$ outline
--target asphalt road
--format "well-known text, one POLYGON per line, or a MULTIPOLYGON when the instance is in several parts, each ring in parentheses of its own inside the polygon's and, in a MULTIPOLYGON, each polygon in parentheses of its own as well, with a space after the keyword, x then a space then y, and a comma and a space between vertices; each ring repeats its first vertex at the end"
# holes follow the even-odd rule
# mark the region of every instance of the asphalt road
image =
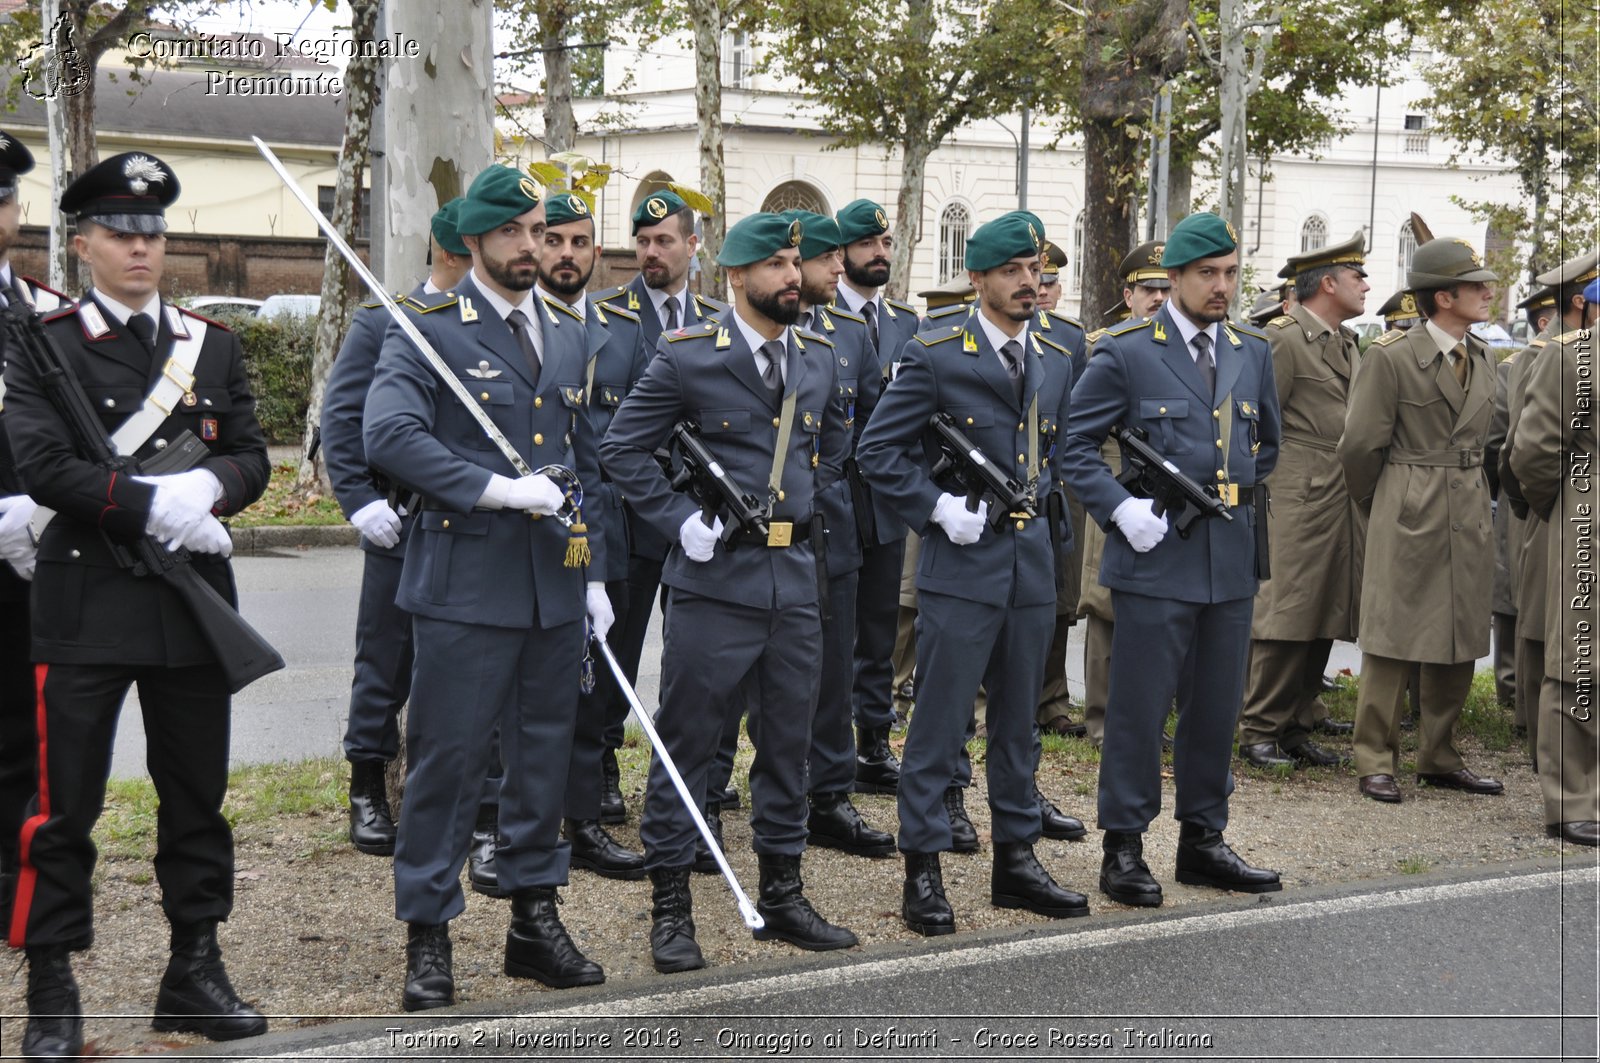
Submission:
POLYGON ((492 1014, 432 1013, 369 1018, 194 1052, 252 1058, 451 1059, 466 1057, 589 1059, 862 1059, 1561 1060, 1596 1059, 1596 856, 1585 852, 1562 865, 1552 862, 1247 898, 1230 895, 1200 912, 1101 914, 1040 930, 964 936, 956 944, 914 943, 750 965, 507 1000, 492 1014))

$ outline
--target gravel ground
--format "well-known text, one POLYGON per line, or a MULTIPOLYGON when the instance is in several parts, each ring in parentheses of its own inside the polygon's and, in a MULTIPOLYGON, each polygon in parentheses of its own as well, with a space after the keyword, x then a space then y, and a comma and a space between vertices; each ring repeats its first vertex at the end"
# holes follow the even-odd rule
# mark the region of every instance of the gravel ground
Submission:
MULTIPOLYGON (((390 861, 357 853, 342 841, 346 822, 339 807, 241 827, 237 835, 237 907, 221 933, 229 969, 242 995, 274 1018, 274 1027, 397 1011, 404 972, 404 928, 393 919, 390 861)), ((1361 798, 1349 769, 1316 769, 1285 776, 1239 766, 1228 839, 1247 860, 1281 870, 1287 892, 1300 887, 1552 856, 1560 846, 1544 835, 1537 779, 1522 752, 1479 749, 1463 742, 1470 765, 1505 781, 1506 795, 1491 799, 1422 788, 1402 778, 1405 803, 1392 807, 1361 798)), ((166 953, 167 931, 147 858, 103 860, 98 876, 96 947, 75 957, 92 1049, 110 1055, 190 1043, 195 1039, 154 1040, 147 1023, 166 953)), ((659 978, 648 962, 649 882, 615 882, 575 870, 561 914, 581 949, 604 966, 609 980, 659 978)), ((815 849, 804 860, 807 894, 823 915, 855 931, 864 944, 919 941, 898 919, 901 865, 898 859, 868 860, 815 849)), ((508 904, 468 892, 466 913, 452 924, 458 1000, 471 1005, 538 990, 537 983, 508 979, 500 972, 508 904)), ((1044 918, 988 905, 989 840, 981 774, 967 801, 985 851, 943 858, 945 880, 961 931, 1047 923, 1044 918)), ((753 942, 721 878, 694 876, 698 938, 710 965, 724 966, 792 950, 786 944, 753 942)), ((1041 841, 1038 855, 1061 883, 1088 894, 1097 912, 1117 907, 1097 893, 1098 834, 1083 843, 1041 841)), ((1050 753, 1040 785, 1066 811, 1093 822, 1094 758, 1050 753)), ((1145 853, 1171 908, 1204 903, 1217 894, 1172 881, 1177 824, 1165 817, 1152 826, 1145 853)), ((732 864, 748 892, 755 894, 757 870, 742 812, 724 815, 732 864)), ((627 845, 638 847, 637 818, 642 796, 642 757, 636 755, 623 774, 631 821, 612 832, 627 845)), ((13 977, 0 979, 0 1016, 25 1015, 25 973, 19 965, 13 977)), ((857 797, 867 820, 884 830, 896 827, 892 797, 857 797)), ((1327 746, 1348 749, 1348 740, 1329 739, 1327 746)), ((1173 807, 1169 776, 1164 809, 1173 807)))

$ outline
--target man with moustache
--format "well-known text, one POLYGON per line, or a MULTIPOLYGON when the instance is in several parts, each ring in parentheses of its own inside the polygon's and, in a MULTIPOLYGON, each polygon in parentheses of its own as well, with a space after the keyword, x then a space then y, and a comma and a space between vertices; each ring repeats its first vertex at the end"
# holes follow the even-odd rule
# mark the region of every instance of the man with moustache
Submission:
POLYGON ((1072 379, 1066 350, 1032 332, 1042 233, 1025 215, 1014 211, 979 228, 967 243, 965 263, 979 296, 977 313, 960 324, 919 336, 906 345, 893 386, 886 390, 858 448, 862 468, 872 486, 924 540, 918 578, 918 706, 908 732, 899 785, 900 847, 905 856, 902 917, 909 929, 926 936, 954 933, 954 915, 944 890, 940 857, 954 842, 945 797, 957 770, 980 684, 988 693, 987 767, 994 848, 990 902, 1058 918, 1087 915, 1086 898, 1058 886, 1033 852, 1042 827, 1034 786, 1034 719, 1052 627, 1056 559, 1044 501, 1057 476, 1051 447, 1068 411, 1072 379), (1017 512, 990 523, 985 501, 970 511, 952 483, 935 483, 929 474, 938 448, 929 438, 929 421, 936 413, 947 413, 985 456, 1031 486, 1039 516, 1017 512))
POLYGON ((1279 410, 1268 341, 1253 329, 1225 323, 1238 285, 1238 240, 1230 225, 1214 214, 1199 212, 1175 225, 1162 254, 1172 294, 1150 320, 1133 320, 1106 331, 1074 393, 1065 449, 1069 483, 1107 535, 1100 580, 1110 589, 1116 620, 1099 782, 1099 821, 1104 834, 1100 890, 1118 903, 1154 907, 1162 903, 1162 890, 1143 859, 1142 836, 1161 808, 1161 729, 1176 696, 1179 714, 1174 744, 1175 817, 1181 822, 1175 872, 1179 882, 1245 892, 1280 890, 1278 873, 1249 866, 1224 840, 1232 775, 1232 736, 1245 680, 1252 606, 1258 583, 1253 487, 1275 467, 1279 443, 1279 410), (1185 539, 1172 532, 1151 499, 1136 496, 1117 481, 1099 448, 1118 424, 1145 431, 1152 448, 1231 507, 1232 521, 1199 520, 1185 539), (1204 669, 1203 681, 1185 679, 1189 660, 1204 669))
MULTIPOLYGON (((586 297, 586 287, 601 253, 587 201, 573 192, 557 192, 546 197, 541 205, 545 226, 540 240, 537 295, 584 324, 585 340, 584 398, 596 439, 603 438, 618 407, 644 372, 646 361, 639 316, 615 306, 602 307, 586 297)), ((603 827, 600 814, 605 775, 602 765, 608 732, 621 731, 630 707, 607 666, 596 662, 594 690, 581 695, 567 784, 563 831, 571 847, 570 864, 608 878, 634 880, 645 877, 643 856, 622 846, 603 827)), ((591 578, 602 574, 613 613, 620 620, 628 611, 627 564, 627 531, 623 521, 621 494, 602 467, 600 481, 585 485, 585 508, 603 511, 606 543, 604 572, 591 569, 591 578)))
MULTIPOLYGON (((496 728, 504 766, 495 860, 499 887, 513 899, 503 967, 508 976, 534 978, 555 989, 601 983, 604 971, 577 950, 558 918, 556 889, 567 881, 569 848, 559 834, 588 624, 603 639, 613 619, 601 574, 606 569, 603 508, 585 505, 571 531, 552 518, 566 505, 565 491, 543 472, 520 475, 396 324, 386 335, 365 413, 365 447, 372 465, 425 500, 407 550, 397 604, 412 614, 416 658, 407 728, 408 778, 394 857, 396 917, 408 924, 407 973, 401 1005, 410 1012, 455 1002, 449 922, 465 908, 460 879, 496 728), (585 545, 591 554, 592 577, 583 567, 585 545)), ((552 463, 572 469, 584 486, 600 484, 595 434, 584 405, 586 333, 579 323, 534 294, 540 226, 538 186, 514 169, 492 165, 474 180, 457 215, 457 229, 472 255, 473 269, 453 290, 407 307, 414 324, 521 456, 535 469, 552 463)))
POLYGON ((1354 744, 1359 793, 1379 802, 1398 803, 1399 731, 1401 705, 1413 665, 1420 664, 1417 768, 1419 783, 1477 794, 1501 794, 1503 784, 1470 771, 1453 744, 1453 732, 1471 685, 1475 661, 1487 653, 1493 558, 1488 484, 1481 468, 1496 384, 1492 358, 1468 326, 1489 319, 1495 275, 1466 241, 1436 238, 1417 247, 1406 281, 1426 322, 1417 329, 1384 333, 1368 348, 1353 387, 1345 426, 1337 450, 1351 498, 1369 514, 1360 608, 1361 667, 1354 744))
MULTIPOLYGON (((745 691, 752 689, 748 730, 756 752, 750 771, 753 841, 760 868, 758 910, 766 922, 756 940, 779 939, 813 951, 853 947, 856 936, 819 916, 805 895, 799 867, 807 839, 806 765, 822 650, 816 544, 822 522, 815 519, 818 496, 840 477, 850 441, 837 400, 838 379, 828 339, 793 328, 800 309, 802 223, 763 212, 731 226, 720 257, 736 302, 723 321, 665 336, 645 374, 613 419, 601 451, 604 464, 639 514, 674 541, 662 578, 671 591, 666 614, 657 731, 695 800, 704 805, 707 777, 725 720, 745 707, 745 691), (744 492, 762 500, 772 533, 763 539, 747 529, 725 527, 726 513, 708 525, 694 499, 675 491, 654 456, 678 422, 697 423, 705 446, 744 492)), ((652 885, 651 954, 656 969, 666 974, 704 966, 691 913, 689 881, 697 832, 659 758, 652 762, 641 828, 652 885)))
MULTIPOLYGON (((855 602, 854 660, 851 699, 855 729, 856 769, 854 788, 859 793, 894 793, 898 787, 899 763, 888 742, 896 719, 893 701, 895 678, 893 661, 898 611, 898 590, 907 547, 908 529, 891 508, 876 497, 854 469, 857 485, 870 504, 855 515, 862 529, 862 557, 855 602)), ((887 386, 906 342, 917 332, 918 318, 913 307, 882 292, 890 277, 894 239, 884 207, 874 201, 858 198, 836 212, 844 271, 833 304, 863 317, 868 330, 872 360, 870 370, 864 363, 857 377, 863 390, 871 387, 866 376, 875 372, 881 386, 887 386)), ((872 411, 857 406, 857 439, 872 411)))
MULTIPOLYGON (((644 198, 633 213, 631 223, 640 272, 626 285, 593 293, 591 301, 607 308, 616 307, 638 316, 646 360, 654 357, 660 336, 696 324, 727 309, 726 304, 688 291, 688 275, 699 245, 693 212, 678 194, 663 189, 644 198)), ((659 533, 625 501, 630 553, 628 563, 629 608, 619 621, 612 645, 627 678, 636 684, 640 659, 670 540, 659 533)), ((615 751, 624 739, 621 724, 608 728, 601 762, 605 777, 600 818, 602 823, 623 823, 626 818, 615 751)), ((737 792, 730 789, 717 799, 737 803, 737 792)))
MULTIPOLYGON (((368 391, 390 318, 382 302, 365 303, 355 315, 329 375, 321 424, 322 451, 333 492, 348 520, 360 531, 364 563, 356 624, 356 653, 343 751, 351 766, 349 838, 358 851, 375 855, 393 854, 397 828, 387 798, 385 768, 398 754, 398 716, 409 695, 413 657, 410 617, 395 604, 408 539, 420 507, 368 464, 362 437, 362 420, 368 391)), ((430 221, 430 270, 428 279, 397 299, 426 299, 454 287, 469 271, 472 258, 454 228, 460 198, 443 205, 430 221)), ((498 799, 499 771, 495 764, 486 781, 484 800, 492 824, 498 799)), ((488 835, 488 851, 492 853, 492 825, 488 835)))

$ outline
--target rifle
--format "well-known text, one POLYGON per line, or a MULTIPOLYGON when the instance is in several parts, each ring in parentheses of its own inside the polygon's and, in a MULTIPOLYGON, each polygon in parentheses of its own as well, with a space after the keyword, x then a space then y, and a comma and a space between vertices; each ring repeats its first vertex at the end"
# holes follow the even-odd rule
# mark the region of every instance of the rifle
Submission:
POLYGON ((729 518, 725 524, 721 539, 727 544, 734 533, 742 529, 764 541, 770 534, 766 513, 755 497, 742 490, 703 443, 699 424, 686 420, 675 425, 669 437, 669 446, 679 457, 681 462, 672 476, 671 485, 674 490, 685 491, 699 504, 708 527, 719 512, 726 512, 729 518))
POLYGON ((951 477, 966 496, 966 507, 969 512, 977 512, 981 500, 989 503, 988 520, 997 531, 1011 514, 1025 514, 1031 518, 1038 516, 1037 501, 1030 487, 1003 473, 961 432, 951 414, 941 411, 930 417, 929 425, 937 439, 941 454, 930 473, 935 482, 951 477))
MULTIPOLYGON (((4 314, 8 339, 37 376, 49 400, 69 430, 78 453, 100 467, 129 475, 164 474, 193 468, 210 454, 207 447, 186 430, 155 457, 143 462, 117 452, 68 360, 43 328, 39 314, 18 302, 12 302, 4 314)), ((231 693, 235 693, 260 677, 285 667, 285 660, 222 596, 193 569, 187 549, 172 551, 148 534, 131 547, 103 537, 116 564, 139 577, 158 577, 177 593, 220 663, 231 693)))
POLYGON ((1154 503, 1153 512, 1159 517, 1165 512, 1174 513, 1173 525, 1181 538, 1187 538, 1194 523, 1203 517, 1217 517, 1231 522, 1233 518, 1226 504, 1181 471, 1147 442, 1148 434, 1143 428, 1129 428, 1119 425, 1113 431, 1122 452, 1124 468, 1116 480, 1138 497, 1149 497, 1154 503))

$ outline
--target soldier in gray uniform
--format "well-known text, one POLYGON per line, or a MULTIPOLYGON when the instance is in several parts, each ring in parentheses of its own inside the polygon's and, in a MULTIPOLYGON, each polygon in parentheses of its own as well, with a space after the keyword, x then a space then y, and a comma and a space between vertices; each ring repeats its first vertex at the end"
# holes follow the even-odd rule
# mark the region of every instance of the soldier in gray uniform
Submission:
POLYGON ((1112 592, 1116 621, 1099 783, 1099 821, 1105 835, 1100 890, 1123 904, 1159 906, 1163 892, 1143 860, 1142 836, 1161 805, 1161 728, 1176 695, 1179 714, 1174 744, 1175 816, 1181 822, 1175 874, 1180 882, 1248 892, 1280 890, 1278 873, 1250 866, 1226 844, 1232 737, 1244 685, 1252 608, 1259 581, 1253 486, 1270 474, 1276 463, 1281 426, 1271 358, 1265 336, 1225 321, 1238 283, 1237 237, 1228 224, 1212 213, 1193 214, 1175 226, 1162 252, 1172 294, 1153 318, 1117 325, 1097 341, 1094 356, 1074 392, 1065 450, 1069 483, 1107 534, 1100 579, 1112 592), (1098 448, 1117 424, 1146 431, 1151 447, 1229 506, 1234 520, 1202 519, 1182 539, 1149 499, 1135 496, 1115 478, 1098 448), (1184 678, 1189 662, 1204 675, 1184 678))
MULTIPOLYGON (((358 851, 376 855, 392 855, 397 830, 386 794, 385 766, 398 755, 398 716, 409 695, 413 659, 410 617, 395 604, 407 541, 419 510, 414 501, 407 508, 387 480, 376 473, 367 461, 362 438, 362 414, 390 316, 379 301, 358 309, 329 375, 324 400, 320 438, 328 477, 343 513, 360 532, 364 565, 356 624, 356 653, 343 751, 351 766, 349 838, 358 851)), ((408 294, 410 298, 424 299, 450 289, 470 270, 472 258, 453 227, 459 198, 443 206, 431 219, 430 276, 408 294)), ((485 795, 490 806, 498 799, 499 771, 492 769, 485 795)))
MULTIPOLYGON (((604 508, 586 505, 570 531, 552 517, 568 506, 566 491, 541 471, 522 476, 396 324, 386 335, 365 413, 366 456, 380 471, 425 499, 404 560, 398 604, 413 615, 416 656, 407 729, 407 797, 394 856, 396 917, 409 924, 404 1009, 412 1011, 453 1004, 454 984, 448 922, 465 908, 459 881, 497 726, 504 765, 496 857, 499 886, 513 897, 504 971, 558 988, 602 982, 603 970, 577 950, 558 919, 556 889, 567 881, 569 848, 559 837, 588 621, 602 638, 613 620, 601 573, 605 572, 604 508)), ((473 257, 473 271, 451 292, 425 301, 411 313, 415 325, 517 452, 534 470, 553 464, 572 469, 582 485, 600 484, 596 442, 584 402, 587 339, 583 325, 534 295, 538 242, 537 185, 510 167, 491 166, 475 179, 457 215, 458 228, 473 257)))
MULTIPOLYGON (((536 294, 583 324, 585 332, 584 395, 596 439, 602 438, 621 402, 643 374, 646 362, 639 317, 623 308, 598 304, 586 297, 586 287, 600 255, 593 218, 584 199, 570 191, 548 195, 539 208, 543 213, 536 294)), ((563 831, 571 847, 570 864, 612 879, 636 880, 645 877, 643 856, 620 845, 602 826, 601 813, 606 776, 603 766, 607 733, 622 728, 629 705, 607 666, 595 667, 595 688, 581 697, 568 777, 563 831)), ((586 507, 603 511, 606 540, 604 579, 617 627, 629 608, 627 531, 623 516, 621 494, 602 468, 601 481, 585 487, 586 507)))
MULTIPOLYGON (((801 223, 759 213, 730 227, 720 258, 736 301, 724 321, 664 335, 645 375, 616 414, 601 450, 606 467, 640 516, 676 541, 662 571, 668 597, 657 730, 696 802, 704 803, 707 776, 725 720, 745 707, 746 676, 756 694, 750 709, 752 826, 760 873, 758 940, 779 939, 813 951, 856 945, 855 935, 822 919, 805 896, 799 867, 806 842, 805 752, 809 747, 822 652, 819 595, 817 497, 839 478, 850 441, 837 400, 838 381, 829 340, 793 329, 799 311, 801 223), (695 500, 674 491, 654 455, 683 420, 695 422, 711 455, 745 493, 760 499, 771 529, 765 540, 746 527, 728 527, 726 511, 707 522, 695 500)), ((698 968, 705 962, 694 937, 689 881, 696 830, 658 757, 652 765, 640 829, 653 886, 652 960, 663 973, 698 968)))
POLYGON ((979 296, 979 313, 940 332, 921 333, 906 346, 894 383, 886 390, 858 450, 868 482, 923 538, 918 581, 918 707, 909 729, 899 788, 900 844, 906 863, 902 915, 908 927, 926 936, 954 932, 954 915, 944 892, 939 854, 953 846, 945 800, 966 737, 980 683, 989 695, 987 768, 993 839, 992 904, 1063 918, 1088 914, 1086 898, 1057 885, 1033 853, 1042 827, 1033 782, 1035 730, 1033 724, 1053 620, 1056 557, 1044 501, 1057 476, 1052 448, 1067 414, 1071 385, 1070 361, 1064 349, 1031 331, 1042 233, 1019 211, 985 224, 967 242, 966 265, 979 296), (1018 511, 991 523, 983 501, 971 512, 953 484, 933 482, 929 418, 946 413, 987 458, 1027 485, 1037 503, 1037 518, 1018 511))

